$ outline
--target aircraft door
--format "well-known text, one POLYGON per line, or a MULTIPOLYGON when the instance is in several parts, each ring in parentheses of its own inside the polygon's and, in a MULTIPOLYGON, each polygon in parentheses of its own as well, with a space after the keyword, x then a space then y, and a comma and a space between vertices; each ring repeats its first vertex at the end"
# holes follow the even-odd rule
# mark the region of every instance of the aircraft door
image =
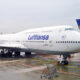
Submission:
POLYGON ((49 37, 47 41, 46 39, 44 42, 44 46, 48 47, 52 47, 53 44, 51 32, 50 32, 48 33, 47 33, 49 37))

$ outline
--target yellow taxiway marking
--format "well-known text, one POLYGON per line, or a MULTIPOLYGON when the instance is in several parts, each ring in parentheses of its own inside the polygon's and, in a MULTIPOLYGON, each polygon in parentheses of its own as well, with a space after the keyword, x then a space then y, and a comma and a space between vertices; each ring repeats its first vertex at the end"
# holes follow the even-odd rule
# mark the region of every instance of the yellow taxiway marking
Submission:
POLYGON ((80 70, 80 68, 79 67, 71 66, 70 67, 69 65, 65 67, 76 69, 80 70))

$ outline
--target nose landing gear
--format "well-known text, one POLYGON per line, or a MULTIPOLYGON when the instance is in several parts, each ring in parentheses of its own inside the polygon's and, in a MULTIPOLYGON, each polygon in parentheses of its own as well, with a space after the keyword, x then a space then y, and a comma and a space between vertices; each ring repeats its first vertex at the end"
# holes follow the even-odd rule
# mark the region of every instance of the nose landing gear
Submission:
POLYGON ((67 65, 70 63, 68 61, 67 58, 69 57, 69 55, 61 55, 61 57, 62 59, 60 61, 58 61, 58 64, 67 65), (62 57, 63 57, 63 58, 62 57))

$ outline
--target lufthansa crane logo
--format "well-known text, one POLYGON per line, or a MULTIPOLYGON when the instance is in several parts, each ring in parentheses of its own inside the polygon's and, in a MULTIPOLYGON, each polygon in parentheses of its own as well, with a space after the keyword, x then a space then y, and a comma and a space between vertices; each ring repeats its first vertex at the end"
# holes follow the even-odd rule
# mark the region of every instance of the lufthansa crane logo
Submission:
POLYGON ((28 40, 48 40, 49 39, 49 35, 29 35, 28 38, 28 40))

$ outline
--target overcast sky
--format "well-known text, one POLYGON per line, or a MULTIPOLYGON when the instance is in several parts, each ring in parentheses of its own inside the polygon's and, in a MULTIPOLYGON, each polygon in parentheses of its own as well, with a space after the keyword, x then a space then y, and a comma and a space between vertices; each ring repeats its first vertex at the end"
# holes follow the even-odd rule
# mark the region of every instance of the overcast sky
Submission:
POLYGON ((76 27, 77 27, 76 21, 75 20, 76 18, 80 18, 80 0, 0 0, 0 32, 8 32, 8 33, 20 31, 30 28, 39 27, 51 26, 60 25, 70 25, 76 27))

